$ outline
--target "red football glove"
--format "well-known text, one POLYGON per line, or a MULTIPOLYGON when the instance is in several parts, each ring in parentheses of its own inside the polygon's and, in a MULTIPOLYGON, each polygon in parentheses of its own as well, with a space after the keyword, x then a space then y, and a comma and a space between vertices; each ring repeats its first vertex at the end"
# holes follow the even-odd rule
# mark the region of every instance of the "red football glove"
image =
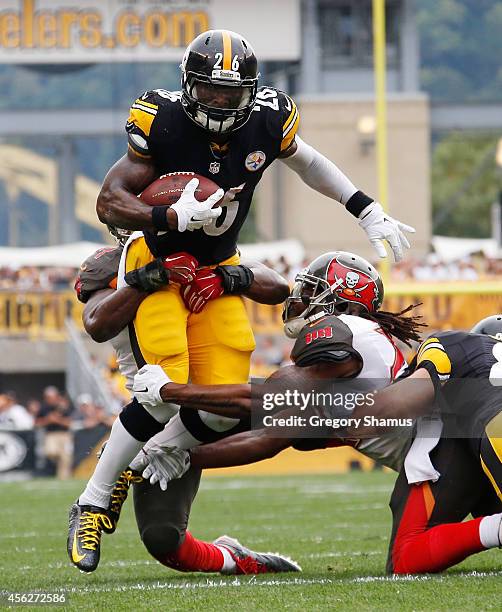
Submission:
POLYGON ((200 313, 208 301, 220 297, 223 293, 223 280, 221 276, 210 269, 201 269, 196 272, 195 280, 182 289, 182 296, 186 307, 193 313, 200 313))
POLYGON ((162 263, 164 268, 168 271, 169 279, 169 283, 176 283, 182 285, 186 285, 192 282, 196 277, 196 271, 198 266, 198 262, 195 257, 185 252, 180 252, 164 257, 162 263))

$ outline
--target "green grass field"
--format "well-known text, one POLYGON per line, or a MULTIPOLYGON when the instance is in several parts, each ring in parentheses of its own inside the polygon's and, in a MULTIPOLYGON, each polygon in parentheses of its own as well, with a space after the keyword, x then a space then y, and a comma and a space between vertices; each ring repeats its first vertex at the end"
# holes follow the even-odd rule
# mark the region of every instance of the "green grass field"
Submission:
POLYGON ((82 488, 82 483, 41 480, 0 484, 2 507, 0 526, 0 591, 63 590, 67 597, 66 609, 85 610, 284 610, 453 610, 500 610, 502 606, 502 551, 493 550, 473 557, 443 575, 391 579, 384 574, 390 515, 387 505, 394 477, 384 473, 352 473, 341 476, 206 478, 194 507, 190 527, 196 537, 210 540, 226 532, 258 550, 277 550, 289 555, 303 566, 302 574, 224 577, 214 574, 181 574, 167 569, 150 558, 142 546, 136 531, 131 502, 127 504, 116 535, 103 537, 101 566, 91 575, 82 574, 70 565, 65 551, 67 507, 82 488))

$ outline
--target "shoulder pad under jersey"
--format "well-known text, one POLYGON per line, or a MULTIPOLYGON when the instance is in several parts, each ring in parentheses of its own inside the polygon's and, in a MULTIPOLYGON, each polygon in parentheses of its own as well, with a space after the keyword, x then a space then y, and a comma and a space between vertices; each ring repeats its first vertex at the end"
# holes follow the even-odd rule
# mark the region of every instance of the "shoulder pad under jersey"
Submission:
POLYGON ((172 92, 162 89, 158 89, 145 92, 133 102, 130 108, 129 116, 126 125, 126 131, 128 135, 128 145, 133 152, 140 157, 150 158, 151 154, 149 148, 149 140, 154 122, 159 114, 169 112, 169 106, 174 104, 179 106, 181 98, 181 92, 172 92))
POLYGON ((285 93, 272 87, 260 87, 257 93, 256 103, 253 112, 267 113, 267 122, 268 130, 272 137, 280 142, 280 150, 281 152, 287 149, 293 141, 299 126, 299 111, 293 99, 285 93))
POLYGON ((355 357, 362 362, 361 356, 353 346, 352 339, 352 330, 335 315, 327 316, 316 322, 305 326, 301 331, 291 353, 291 357, 296 366, 305 367, 323 361, 340 362, 345 361, 351 357, 355 357))
POLYGON ((420 346, 416 355, 416 368, 424 367, 432 374, 438 377, 442 381, 446 381, 450 376, 452 369, 451 361, 449 356, 442 341, 442 333, 437 333, 426 339, 420 346))
POLYGON ((75 289, 79 300, 84 303, 87 302, 91 295, 96 291, 110 287, 112 282, 116 279, 123 248, 121 245, 116 247, 107 247, 99 249, 84 261, 80 267, 75 284, 75 289))

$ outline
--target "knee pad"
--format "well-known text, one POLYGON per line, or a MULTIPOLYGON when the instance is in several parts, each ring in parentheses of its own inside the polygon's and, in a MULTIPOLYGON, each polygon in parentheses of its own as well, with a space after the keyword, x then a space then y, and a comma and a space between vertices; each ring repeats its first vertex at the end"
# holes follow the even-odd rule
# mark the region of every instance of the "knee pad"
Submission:
POLYGON ((141 538, 144 545, 148 552, 156 559, 162 562, 166 557, 176 552, 183 542, 185 534, 180 531, 175 525, 169 524, 159 524, 148 527, 141 533, 141 538))
POLYGON ((164 424, 158 421, 134 398, 132 402, 125 407, 120 414, 119 418, 123 426, 132 437, 141 442, 146 442, 157 433, 163 430, 164 424))
POLYGON ((217 432, 224 432, 230 430, 240 422, 240 419, 226 417, 214 414, 204 411, 199 411, 199 415, 202 422, 208 427, 213 430, 217 432))
MULTIPOLYGON (((196 411, 187 409, 182 406, 179 413, 179 419, 191 436, 200 442, 207 443, 214 442, 230 435, 243 432, 250 429, 250 419, 246 418, 238 420, 229 428, 217 430, 210 427, 201 419, 201 414, 208 414, 202 411, 196 411)), ((229 421, 234 421, 234 419, 226 419, 229 421)))

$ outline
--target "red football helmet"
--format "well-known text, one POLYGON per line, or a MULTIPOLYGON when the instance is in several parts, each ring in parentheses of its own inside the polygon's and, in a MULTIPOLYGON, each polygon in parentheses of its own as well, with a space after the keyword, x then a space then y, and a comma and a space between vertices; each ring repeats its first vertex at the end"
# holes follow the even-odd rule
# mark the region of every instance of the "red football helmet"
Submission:
POLYGON ((283 314, 286 334, 293 338, 305 323, 310 322, 327 314, 343 313, 347 309, 347 305, 351 303, 358 304, 369 312, 374 312, 380 308, 383 301, 384 291, 382 280, 376 269, 365 259, 349 252, 341 251, 336 251, 323 254, 310 263, 308 267, 296 276, 295 283, 291 292, 285 303, 283 314))

